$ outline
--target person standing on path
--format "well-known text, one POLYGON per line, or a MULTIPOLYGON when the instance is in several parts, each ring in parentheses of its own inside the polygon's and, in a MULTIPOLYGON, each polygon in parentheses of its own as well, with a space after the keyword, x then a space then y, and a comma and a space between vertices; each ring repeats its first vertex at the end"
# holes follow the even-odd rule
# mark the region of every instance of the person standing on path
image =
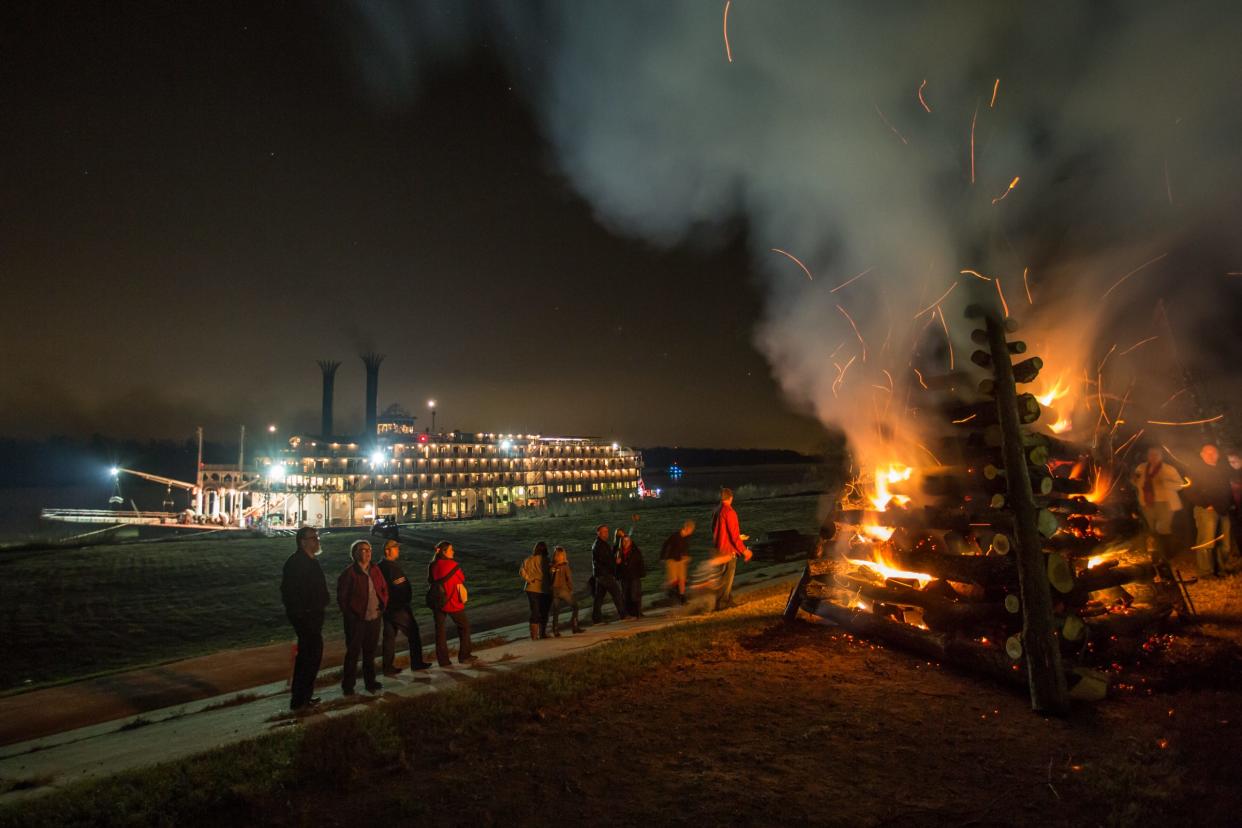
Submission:
POLYGON ((447 619, 452 618, 458 633, 458 661, 462 664, 471 664, 479 659, 471 653, 470 627, 465 610, 467 596, 464 574, 455 558, 455 548, 447 541, 440 541, 435 548, 435 553, 428 569, 428 584, 427 603, 434 613, 437 661, 441 667, 451 667, 452 663, 449 654, 446 629, 447 619))
POLYGON ((321 665, 324 644, 322 633, 326 606, 330 598, 322 568, 316 557, 320 549, 319 533, 314 527, 302 527, 296 533, 297 549, 285 562, 282 573, 281 596, 287 617, 294 629, 297 639, 297 652, 291 684, 290 710, 296 711, 319 704, 319 699, 313 696, 314 684, 321 665))
POLYGON ((402 672, 394 665, 397 633, 405 635, 409 651, 410 670, 421 670, 429 668, 431 664, 423 659, 423 648, 420 631, 412 609, 412 587, 398 562, 400 555, 400 546, 397 540, 385 541, 384 560, 377 564, 388 588, 388 601, 383 615, 382 670, 385 675, 394 676, 402 672))
POLYGON ((1219 464, 1219 449, 1213 444, 1204 444, 1200 452, 1201 462, 1188 471, 1191 481, 1185 497, 1193 504, 1193 514, 1196 530, 1196 541, 1194 547, 1199 578, 1204 579, 1226 574, 1233 568, 1232 539, 1229 516, 1230 488, 1227 476, 1219 464))
POLYGON ((1138 498, 1140 510, 1152 541, 1152 560, 1162 577, 1171 579, 1173 575, 1170 565, 1175 552, 1172 532, 1174 513, 1183 509, 1178 491, 1186 484, 1181 474, 1174 468, 1163 462, 1163 449, 1154 445, 1148 448, 1145 462, 1137 465, 1133 473, 1131 481, 1138 498))
POLYGON ((541 540, 535 546, 531 555, 524 560, 519 572, 525 583, 524 591, 528 599, 530 612, 529 619, 529 629, 531 640, 546 638, 548 618, 552 599, 552 581, 547 543, 541 540))
POLYGON ((689 561, 689 537, 695 531, 696 525, 693 520, 686 520, 680 529, 672 534, 664 541, 659 557, 664 561, 666 576, 665 582, 666 592, 672 600, 682 605, 686 604, 686 586, 689 561))
POLYGON ((715 548, 719 556, 730 555, 721 580, 721 588, 716 603, 716 610, 726 609, 733 606, 732 589, 738 558, 749 561, 753 554, 743 543, 749 537, 740 533, 738 516, 732 505, 734 492, 729 488, 723 487, 720 496, 720 505, 713 515, 712 530, 715 548))
POLYGON ((642 618, 642 578, 647 574, 641 550, 631 537, 618 530, 619 540, 617 547, 618 573, 621 584, 622 593, 625 603, 626 617, 630 619, 642 618))
POLYGON ((357 540, 351 545, 350 552, 353 563, 342 571, 337 582, 337 601, 342 613, 346 640, 346 652, 342 675, 342 691, 346 697, 354 694, 358 659, 361 654, 364 684, 368 692, 377 693, 383 686, 377 681, 375 671, 375 657, 382 621, 388 598, 387 584, 378 567, 371 566, 372 548, 368 540, 357 540))
POLYGON ((568 561, 567 551, 561 546, 556 546, 554 552, 551 566, 552 584, 552 600, 551 609, 552 633, 554 637, 560 637, 559 628, 559 616, 562 605, 572 608, 571 624, 572 633, 582 633, 579 623, 579 605, 574 596, 573 574, 568 561))
POLYGON ((592 547, 592 591, 593 595, 592 620, 594 624, 605 623, 602 614, 602 602, 605 594, 610 594, 619 619, 624 619, 625 615, 623 598, 617 580, 617 562, 613 547, 608 540, 608 526, 601 524, 596 528, 596 538, 592 547))

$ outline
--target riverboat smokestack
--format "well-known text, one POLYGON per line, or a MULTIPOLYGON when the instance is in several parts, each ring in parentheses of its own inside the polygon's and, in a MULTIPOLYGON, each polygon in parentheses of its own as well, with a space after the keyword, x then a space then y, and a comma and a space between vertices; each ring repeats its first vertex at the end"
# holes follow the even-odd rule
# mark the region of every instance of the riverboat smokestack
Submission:
POLYGON ((341 363, 337 361, 327 360, 319 360, 318 364, 323 374, 321 436, 328 437, 334 435, 333 414, 334 390, 334 376, 341 363))
POLYGON ((361 358, 366 366, 366 407, 365 438, 374 439, 377 430, 378 408, 378 375, 380 365, 384 359, 384 355, 372 352, 364 354, 361 358))

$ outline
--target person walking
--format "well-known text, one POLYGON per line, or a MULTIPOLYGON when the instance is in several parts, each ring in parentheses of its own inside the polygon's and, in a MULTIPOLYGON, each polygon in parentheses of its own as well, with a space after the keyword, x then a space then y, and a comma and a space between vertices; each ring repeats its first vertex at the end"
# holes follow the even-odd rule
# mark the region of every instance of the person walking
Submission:
POLYGON ((618 574, 627 618, 636 620, 642 617, 642 579, 646 573, 645 564, 641 550, 630 535, 618 530, 619 541, 617 545, 618 574))
POLYGON ((377 564, 388 588, 388 601, 383 615, 382 670, 385 675, 396 676, 402 671, 395 666, 395 652, 398 633, 404 635, 409 649, 410 670, 424 670, 432 665, 423 659, 423 648, 420 631, 412 609, 412 588, 398 561, 400 556, 400 546, 398 541, 389 539, 384 543, 384 560, 377 564))
POLYGON ((733 606, 732 591, 738 557, 749 562, 753 553, 743 545, 748 536, 740 533, 738 516, 732 505, 734 492, 729 488, 723 487, 720 494, 720 504, 713 516, 712 529, 715 548, 719 555, 728 554, 732 556, 727 562, 721 580, 721 587, 715 609, 720 610, 733 606))
POLYGON ((682 605, 686 604, 686 586, 688 569, 690 560, 689 551, 689 539, 696 527, 694 520, 686 520, 679 530, 670 535, 663 543, 659 557, 665 564, 665 582, 666 592, 672 600, 682 605))
POLYGON ((337 582, 337 601, 342 613, 346 642, 346 651, 342 674, 342 691, 345 696, 354 695, 358 660, 361 654, 364 685, 369 693, 377 693, 382 687, 375 675, 375 657, 384 613, 388 599, 387 583, 378 567, 371 566, 372 549, 369 541, 360 539, 351 544, 350 555, 353 562, 342 571, 337 582))
POLYGON ((524 560, 519 572, 525 583, 524 591, 528 599, 530 611, 529 624, 531 640, 546 638, 548 618, 552 600, 552 581, 547 543, 540 540, 535 546, 531 555, 524 560))
POLYGON ((560 637, 559 628, 559 616, 562 606, 568 606, 572 609, 571 629, 574 634, 582 632, 579 622, 579 605, 574 595, 573 575, 565 548, 557 545, 554 550, 552 562, 550 569, 552 582, 552 600, 550 609, 553 637, 560 637))
POLYGON ((446 629, 447 620, 451 618, 456 626, 458 637, 458 663, 470 664, 479 660, 471 652, 470 629, 465 607, 468 596, 465 584, 465 576, 455 558, 455 549, 449 541, 440 541, 435 548, 435 553, 428 568, 428 585, 427 602, 434 615, 437 661, 441 667, 450 667, 452 663, 449 654, 446 629))
POLYGON ((322 633, 326 606, 330 598, 323 570, 316 557, 321 549, 318 530, 310 526, 300 528, 296 535, 297 549, 284 563, 280 591, 286 615, 297 636, 297 651, 291 684, 290 710, 297 711, 320 704, 320 699, 313 696, 314 684, 321 665, 324 644, 322 633))
POLYGON ((608 623, 603 620, 602 608, 604 594, 610 594, 619 619, 625 619, 624 600, 617 579, 617 561, 613 547, 608 540, 608 526, 602 524, 596 527, 596 537, 592 547, 592 591, 593 597, 592 620, 594 624, 608 623))
POLYGON ((1145 462, 1137 465, 1130 480, 1138 497, 1140 510, 1152 541, 1152 560, 1162 577, 1171 579, 1173 575, 1170 565, 1175 550, 1172 530, 1174 514, 1183 508, 1178 492, 1186 484, 1180 473, 1163 461, 1163 448, 1153 446, 1148 449, 1145 462))
POLYGON ((1191 482, 1185 497, 1192 503, 1196 534, 1195 550, 1198 577, 1206 579, 1226 574, 1232 567, 1232 533, 1230 528, 1229 511, 1231 496, 1228 478, 1219 464, 1219 449, 1213 444, 1204 444, 1199 454, 1201 461, 1188 472, 1191 482))

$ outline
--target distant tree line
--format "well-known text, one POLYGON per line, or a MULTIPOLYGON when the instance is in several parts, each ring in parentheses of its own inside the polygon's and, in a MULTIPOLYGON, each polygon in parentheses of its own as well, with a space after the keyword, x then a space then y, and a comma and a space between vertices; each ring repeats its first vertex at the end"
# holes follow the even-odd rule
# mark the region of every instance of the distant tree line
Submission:
MULTIPOLYGON (((688 448, 659 446, 640 449, 645 466, 657 468, 666 468, 674 463, 684 467, 733 466, 825 463, 828 458, 824 455, 812 455, 784 449, 734 449, 688 448)), ((839 449, 835 454, 839 459, 839 449)))
MULTIPOLYGON (((185 481, 194 481, 197 452, 197 440, 151 440, 117 439, 97 434, 87 438, 55 436, 42 440, 27 440, 0 438, 0 486, 18 487, 78 485, 97 481, 107 476, 109 467, 116 465, 185 481)), ((205 441, 204 446, 204 463, 236 463, 238 444, 205 441)))

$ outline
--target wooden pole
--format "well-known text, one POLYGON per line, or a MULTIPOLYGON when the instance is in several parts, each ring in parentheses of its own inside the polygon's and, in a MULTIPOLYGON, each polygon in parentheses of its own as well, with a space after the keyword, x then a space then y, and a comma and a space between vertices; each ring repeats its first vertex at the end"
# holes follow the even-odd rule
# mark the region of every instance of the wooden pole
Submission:
POLYGON ((1053 620, 1050 593, 1032 489, 1023 447, 1015 380, 1002 322, 992 311, 984 311, 984 316, 989 347, 991 353, 1006 475, 1008 505, 1013 511, 1016 531, 1015 544, 1023 618, 1022 641, 1026 656, 1031 704, 1035 711, 1060 715, 1068 711, 1068 694, 1053 620))

